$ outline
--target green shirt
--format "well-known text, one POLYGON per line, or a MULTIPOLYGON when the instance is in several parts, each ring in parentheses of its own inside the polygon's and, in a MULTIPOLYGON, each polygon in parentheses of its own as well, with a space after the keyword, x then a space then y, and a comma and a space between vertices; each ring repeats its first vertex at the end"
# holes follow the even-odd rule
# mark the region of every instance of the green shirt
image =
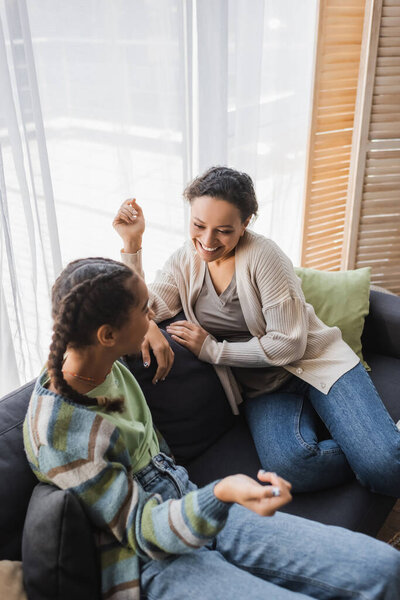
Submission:
POLYGON ((149 464, 151 458, 160 452, 159 443, 153 426, 151 414, 139 384, 128 369, 120 362, 116 361, 104 382, 85 395, 92 397, 105 396, 109 398, 123 397, 125 401, 123 412, 107 412, 103 407, 89 407, 98 412, 118 428, 130 455, 132 463, 133 472, 137 472, 149 464))

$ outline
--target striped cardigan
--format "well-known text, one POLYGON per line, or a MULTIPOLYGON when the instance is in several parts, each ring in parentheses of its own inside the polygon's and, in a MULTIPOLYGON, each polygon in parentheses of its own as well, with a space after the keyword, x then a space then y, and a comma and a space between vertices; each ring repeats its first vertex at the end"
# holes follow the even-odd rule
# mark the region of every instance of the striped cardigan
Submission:
MULTIPOLYGON (((313 307, 305 301, 300 279, 296 275, 291 262, 274 241, 246 229, 235 250, 235 263, 237 290, 242 312, 252 337, 248 342, 218 342, 211 334, 204 341, 199 358, 213 365, 226 393, 234 413, 238 413, 237 405, 242 401, 241 393, 230 367, 257 367, 280 366, 326 394, 336 381, 359 362, 359 358, 343 340, 339 327, 327 327, 316 315, 313 307)), ((191 239, 170 257, 149 286, 151 308, 155 313, 155 320, 159 322, 172 317, 183 310, 188 320, 198 324, 194 311, 194 306, 203 284, 206 265, 196 251, 191 239)), ((143 276, 141 250, 135 254, 121 253, 121 260, 143 276)))
POLYGON ((191 552, 207 543, 223 528, 228 515, 229 505, 218 500, 213 493, 215 482, 203 488, 189 493, 181 499, 174 499, 163 502, 160 495, 146 493, 133 477, 130 457, 119 431, 113 424, 99 413, 77 404, 44 388, 42 384, 47 375, 44 371, 37 381, 30 402, 24 425, 24 443, 29 464, 39 480, 73 492, 81 500, 92 523, 99 531, 96 540, 100 550, 102 574, 102 594, 104 599, 117 600, 138 600, 140 596, 139 556, 159 560, 172 555, 191 552))

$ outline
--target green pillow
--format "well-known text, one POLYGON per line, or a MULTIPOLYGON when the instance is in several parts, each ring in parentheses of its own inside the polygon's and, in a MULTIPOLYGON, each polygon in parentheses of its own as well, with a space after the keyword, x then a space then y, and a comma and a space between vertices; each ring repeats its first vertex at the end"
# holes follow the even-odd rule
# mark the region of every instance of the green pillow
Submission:
POLYGON ((343 339, 357 355, 366 369, 370 370, 362 355, 361 337, 363 330, 365 318, 369 311, 370 277, 371 268, 367 267, 348 271, 320 271, 308 268, 295 267, 295 271, 302 281, 302 288, 307 302, 313 306, 318 317, 328 326, 338 326, 341 330, 343 339))

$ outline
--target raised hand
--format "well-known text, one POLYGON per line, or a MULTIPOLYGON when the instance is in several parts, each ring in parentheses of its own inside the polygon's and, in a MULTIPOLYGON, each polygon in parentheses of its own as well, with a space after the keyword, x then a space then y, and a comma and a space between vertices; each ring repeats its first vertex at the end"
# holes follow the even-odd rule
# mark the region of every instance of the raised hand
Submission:
POLYGON ((116 216, 113 221, 113 226, 124 242, 124 251, 128 253, 135 253, 141 248, 142 242, 142 238, 145 228, 145 221, 142 209, 137 203, 135 198, 124 201, 120 207, 116 216))
POLYGON ((273 516, 278 509, 291 501, 292 497, 290 492, 291 484, 287 481, 280 477, 275 473, 267 472, 260 470, 257 476, 260 481, 271 484, 272 485, 262 485, 246 475, 240 474, 229 476, 218 482, 214 488, 214 493, 217 498, 225 502, 235 502, 262 516, 273 516))

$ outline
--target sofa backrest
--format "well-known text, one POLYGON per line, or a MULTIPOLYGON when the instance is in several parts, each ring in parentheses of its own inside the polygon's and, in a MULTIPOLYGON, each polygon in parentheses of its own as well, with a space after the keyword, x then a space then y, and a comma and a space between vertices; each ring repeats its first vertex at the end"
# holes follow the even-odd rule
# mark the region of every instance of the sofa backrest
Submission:
POLYGON ((21 560, 21 545, 24 522, 29 501, 34 487, 37 481, 30 468, 25 455, 22 434, 22 427, 30 397, 35 383, 31 382, 0 399, 0 475, 1 479, 0 490, 0 559, 21 560))
POLYGON ((366 318, 362 338, 362 342, 363 352, 367 353, 381 354, 385 356, 390 356, 394 358, 400 358, 400 297, 392 294, 383 293, 379 291, 371 290, 370 295, 370 306, 369 313, 366 318))

